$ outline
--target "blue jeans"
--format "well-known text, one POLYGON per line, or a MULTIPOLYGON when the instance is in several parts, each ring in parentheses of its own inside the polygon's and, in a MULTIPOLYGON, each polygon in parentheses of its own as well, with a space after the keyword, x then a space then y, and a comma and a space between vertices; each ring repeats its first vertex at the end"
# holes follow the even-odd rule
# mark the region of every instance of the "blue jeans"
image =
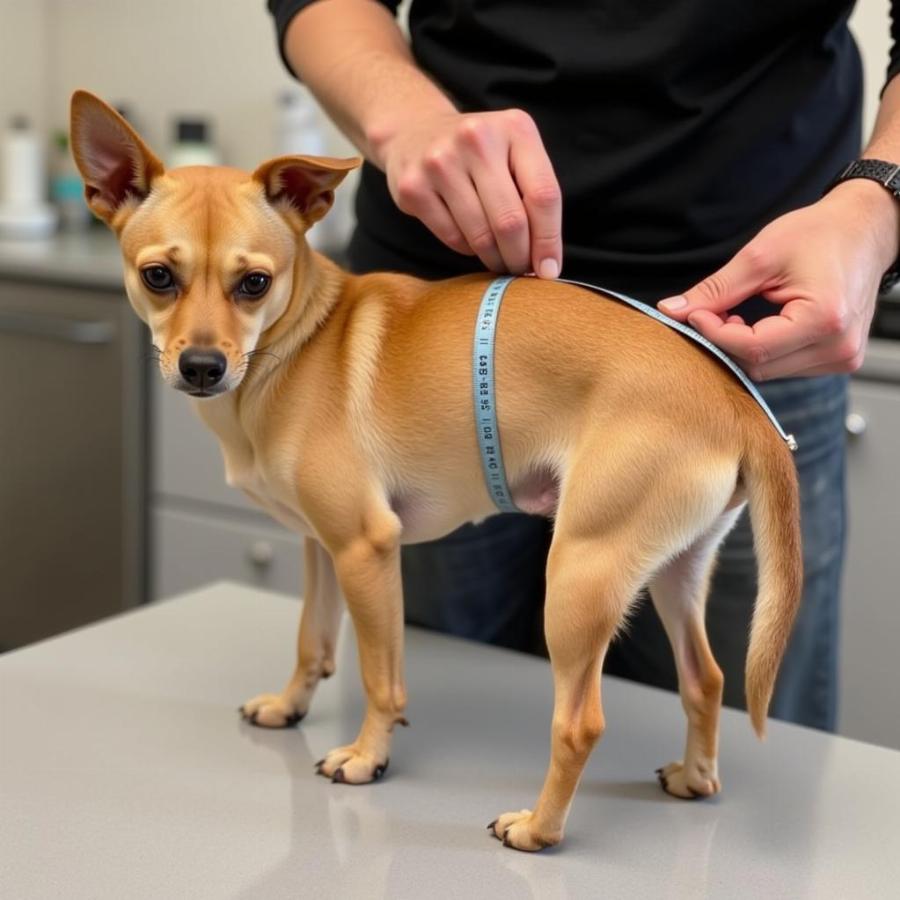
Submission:
MULTIPOLYGON (((788 433, 793 433, 799 443, 796 459, 800 483, 805 576, 802 605, 780 673, 770 713, 775 717, 831 731, 836 723, 839 596, 845 529, 844 492, 846 378, 840 375, 808 379, 790 379, 764 384, 761 390, 788 433)), ((540 653, 541 647, 544 568, 552 530, 545 520, 522 515, 499 515, 478 526, 467 525, 442 540, 403 548, 403 574, 407 621, 460 636, 540 653)), ((756 564, 749 521, 745 513, 721 549, 707 609, 707 628, 715 656, 725 675, 725 704, 744 707, 743 676, 748 632, 756 590, 756 564)), ((641 600, 626 634, 617 640, 607 655, 606 671, 652 685, 677 690, 677 676, 667 638, 648 598, 641 600)))

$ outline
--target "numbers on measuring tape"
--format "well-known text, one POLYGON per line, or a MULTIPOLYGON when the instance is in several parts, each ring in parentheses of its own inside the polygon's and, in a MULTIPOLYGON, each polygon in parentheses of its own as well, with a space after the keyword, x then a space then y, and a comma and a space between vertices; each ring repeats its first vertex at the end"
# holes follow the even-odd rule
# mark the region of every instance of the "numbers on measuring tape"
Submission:
POLYGON ((516 511, 506 480, 497 421, 494 382, 494 352, 495 334, 501 300, 512 278, 506 277, 493 280, 482 297, 478 315, 473 351, 473 381, 474 407, 476 415, 476 430, 486 487, 489 495, 501 511, 516 511))

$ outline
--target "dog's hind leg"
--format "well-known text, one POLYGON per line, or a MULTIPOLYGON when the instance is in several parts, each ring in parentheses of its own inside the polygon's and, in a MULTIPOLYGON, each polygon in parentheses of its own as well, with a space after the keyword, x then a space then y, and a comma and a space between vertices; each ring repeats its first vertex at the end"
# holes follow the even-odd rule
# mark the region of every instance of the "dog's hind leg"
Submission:
POLYGON ((590 753, 605 728, 600 693, 600 673, 606 650, 638 590, 671 558, 711 530, 734 493, 736 465, 728 456, 709 456, 698 463, 696 455, 688 462, 674 449, 662 454, 658 444, 638 435, 629 422, 629 428, 605 429, 598 444, 585 445, 564 477, 556 525, 548 562, 545 631, 553 669, 555 692, 550 765, 535 810, 504 814, 490 825, 493 834, 515 849, 532 850, 560 842, 572 798, 590 753))
POLYGON ((551 744, 551 759, 544 785, 533 812, 525 810, 503 814, 488 827, 504 844, 522 850, 534 851, 560 842, 574 792, 590 753, 604 731, 604 718, 601 703, 600 676, 604 654, 627 608, 642 583, 637 561, 626 540, 567 540, 557 531, 548 562, 548 587, 545 614, 545 631, 553 670, 555 694, 551 744))
POLYGON ((301 720, 307 712, 318 681, 331 675, 335 668, 335 650, 343 607, 341 595, 330 556, 318 542, 307 537, 304 541, 304 590, 303 605, 297 639, 297 660, 295 669, 287 685, 280 694, 262 694, 248 701, 240 709, 241 715, 256 725, 275 728, 289 726, 301 720))
POLYGON ((704 618, 706 600, 717 549, 736 521, 743 506, 742 502, 738 507, 723 512, 712 528, 661 569, 650 582, 650 594, 671 643, 678 673, 679 689, 688 724, 684 759, 667 765, 657 771, 660 785, 670 794, 687 800, 717 794, 720 788, 717 766, 719 719, 722 699, 723 676, 712 654, 706 632, 704 618))

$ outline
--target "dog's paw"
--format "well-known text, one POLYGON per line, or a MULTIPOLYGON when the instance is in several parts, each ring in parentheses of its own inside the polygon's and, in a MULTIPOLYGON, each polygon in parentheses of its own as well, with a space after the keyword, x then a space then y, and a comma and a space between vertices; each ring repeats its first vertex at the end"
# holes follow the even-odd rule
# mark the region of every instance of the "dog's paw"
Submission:
POLYGON ((491 833, 507 847, 528 852, 534 852, 559 843, 562 838, 562 834, 542 834, 535 826, 533 813, 526 809, 518 812, 504 813, 486 827, 491 833))
POLYGON ((354 744, 334 749, 316 764, 316 773, 331 779, 334 783, 363 784, 378 780, 384 775, 389 763, 388 759, 379 760, 360 752, 354 744))
POLYGON ((664 791, 674 796, 684 799, 699 799, 715 795, 721 791, 721 785, 714 768, 703 767, 699 765, 686 765, 679 761, 671 763, 656 771, 658 780, 664 791))
POLYGON ((239 708, 242 718, 257 726, 272 728, 283 728, 295 725, 306 715, 306 709, 300 710, 295 703, 282 695, 272 694, 262 694, 248 701, 239 708))

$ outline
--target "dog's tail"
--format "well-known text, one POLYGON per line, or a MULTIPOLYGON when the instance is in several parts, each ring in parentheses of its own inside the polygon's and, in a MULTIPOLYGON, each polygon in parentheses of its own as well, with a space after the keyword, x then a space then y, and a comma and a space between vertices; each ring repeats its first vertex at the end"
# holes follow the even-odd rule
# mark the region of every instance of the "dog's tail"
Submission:
POLYGON ((802 589, 802 562, 798 488, 795 465, 790 450, 766 420, 752 416, 748 420, 744 458, 741 464, 741 474, 747 490, 758 568, 758 592, 752 620, 745 675, 745 689, 748 709, 754 729, 760 738, 764 738, 767 713, 779 667, 800 602, 802 589))

